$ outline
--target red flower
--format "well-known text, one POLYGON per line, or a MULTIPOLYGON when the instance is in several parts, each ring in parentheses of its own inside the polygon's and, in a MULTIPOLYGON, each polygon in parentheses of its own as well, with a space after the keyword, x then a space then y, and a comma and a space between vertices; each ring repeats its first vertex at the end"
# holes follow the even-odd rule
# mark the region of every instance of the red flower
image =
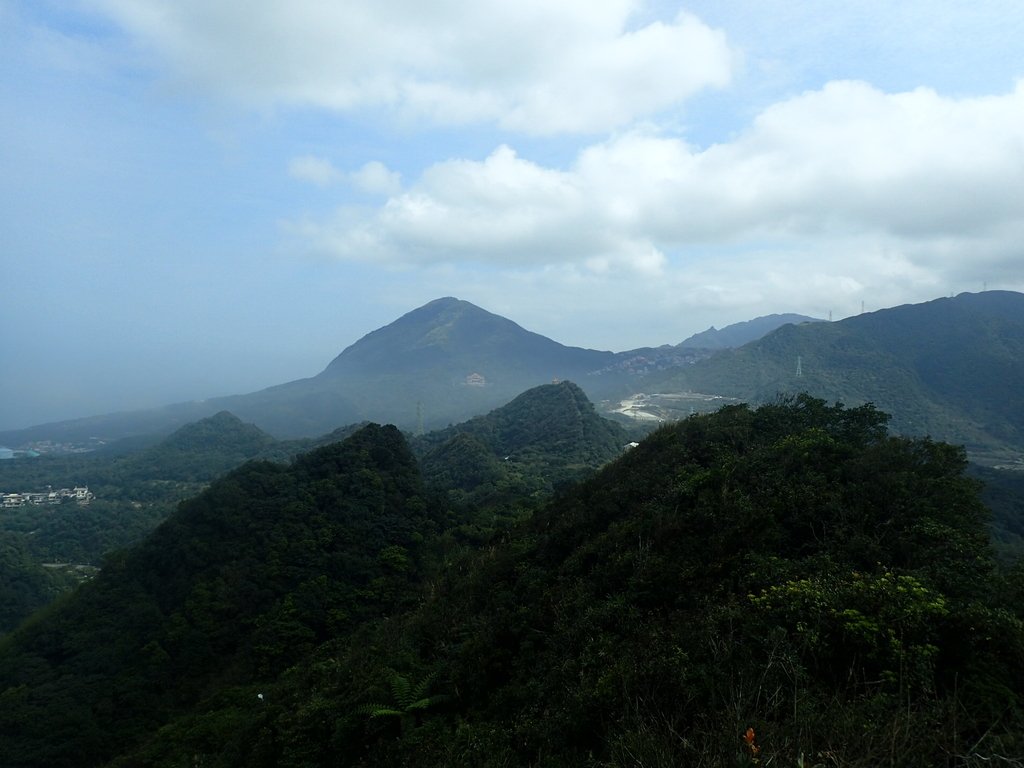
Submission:
POLYGON ((749 749, 752 756, 756 757, 760 751, 760 747, 755 744, 755 730, 751 727, 749 727, 743 737, 744 741, 749 749))

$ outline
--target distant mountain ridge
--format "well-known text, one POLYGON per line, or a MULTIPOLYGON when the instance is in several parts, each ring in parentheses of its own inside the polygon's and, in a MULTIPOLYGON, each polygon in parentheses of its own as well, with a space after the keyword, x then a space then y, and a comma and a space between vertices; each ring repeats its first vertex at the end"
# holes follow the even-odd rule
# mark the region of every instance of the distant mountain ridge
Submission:
MULTIPOLYGON (((527 330, 512 321, 452 296, 434 300, 359 339, 340 353, 319 374, 251 393, 176 404, 157 409, 109 414, 0 433, 0 444, 23 445, 32 440, 84 441, 97 436, 109 440, 148 434, 166 434, 182 425, 226 411, 279 438, 305 438, 320 435, 345 425, 369 421, 393 423, 407 429, 444 427, 490 411, 530 388, 556 380, 574 379, 593 399, 626 394, 640 376, 699 359, 710 352, 681 346, 637 349, 619 353, 567 346, 527 330)), ((763 319, 726 328, 715 345, 733 343, 744 334, 749 335, 773 321, 763 319)))
POLYGON ((795 324, 824 322, 820 319, 798 314, 788 313, 766 315, 747 321, 732 324, 718 330, 713 326, 702 332, 692 335, 676 346, 680 348, 717 349, 736 348, 758 339, 786 324, 795 324))
POLYGON ((803 315, 773 315, 695 335, 681 344, 616 353, 565 346, 452 296, 435 300, 370 333, 345 349, 318 375, 247 394, 172 405, 160 409, 106 415, 0 434, 0 443, 15 448, 31 440, 81 440, 167 433, 182 425, 226 410, 278 438, 314 437, 346 425, 369 421, 395 424, 406 430, 443 428, 497 408, 527 389, 558 379, 573 379, 592 400, 617 400, 636 392, 699 392, 763 402, 780 393, 807 391, 824 398, 851 403, 872 401, 894 414, 893 426, 908 434, 930 434, 975 446, 1024 446, 1024 429, 1014 387, 1023 381, 1020 307, 1024 294, 992 291, 885 310, 832 323, 807 321, 803 315), (717 350, 685 346, 691 344, 734 345, 772 326, 789 322, 743 347, 717 350))
POLYGON ((806 391, 815 396, 854 405, 870 401, 893 416, 892 427, 905 434, 924 435, 965 444, 976 452, 1001 447, 1024 448, 1024 293, 989 291, 877 311, 835 322, 785 326, 744 347, 725 351, 693 365, 650 377, 645 384, 652 391, 702 391, 758 402, 768 402, 779 394, 806 391))
POLYGON ((558 379, 580 379, 615 360, 616 353, 567 347, 465 301, 449 297, 432 301, 358 340, 335 358, 320 374, 247 394, 172 405, 165 408, 101 416, 0 433, 0 443, 17 445, 56 434, 61 439, 85 439, 98 435, 109 438, 170 431, 180 425, 226 410, 280 438, 313 437, 350 423, 376 421, 414 429, 421 421, 430 429, 456 423, 498 407, 529 388, 558 379))

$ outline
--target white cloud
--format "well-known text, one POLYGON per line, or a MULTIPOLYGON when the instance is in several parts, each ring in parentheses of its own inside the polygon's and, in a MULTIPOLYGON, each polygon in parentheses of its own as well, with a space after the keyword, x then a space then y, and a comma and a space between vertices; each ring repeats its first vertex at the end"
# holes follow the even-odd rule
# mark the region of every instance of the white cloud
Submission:
POLYGON ((398 195, 401 190, 401 174, 388 168, 378 161, 370 161, 355 171, 347 173, 337 168, 329 159, 312 155, 303 155, 289 160, 288 173, 293 178, 325 188, 345 180, 360 191, 370 195, 381 196, 398 195))
POLYGON ((502 145, 483 161, 451 160, 429 167, 419 179, 374 211, 344 209, 333 221, 305 222, 301 230, 318 248, 343 258, 402 263, 491 263, 508 267, 569 264, 597 275, 623 270, 657 275, 669 268, 707 273, 706 284, 734 287, 748 275, 785 274, 784 284, 814 276, 822 284, 872 286, 913 282, 947 292, 946 285, 978 273, 1008 275, 1020 268, 1024 222, 1024 82, 1005 95, 952 100, 925 89, 889 95, 859 82, 836 82, 765 109, 735 141, 698 149, 675 137, 635 130, 583 149, 569 169, 546 168, 502 145), (714 253, 730 249, 721 269, 708 267, 714 253), (774 262, 780 252, 790 260, 785 268, 774 262))
POLYGON ((373 213, 344 207, 333 221, 321 224, 307 222, 299 228, 322 249, 344 258, 420 263, 447 262, 531 263, 536 264, 618 256, 635 248, 637 244, 620 242, 593 217, 588 194, 574 174, 544 168, 522 159, 506 146, 501 146, 482 162, 456 160, 436 164, 427 170, 412 189, 393 197, 373 213))
POLYGON ((288 168, 289 175, 296 179, 324 187, 335 183, 343 178, 343 174, 328 159, 310 155, 305 155, 291 159, 288 168))
POLYGON ((370 161, 350 175, 352 183, 363 192, 374 195, 397 195, 401 189, 401 176, 398 172, 390 170, 384 165, 377 161, 370 161))
POLYGON ((1022 214, 1016 193, 1024 180, 1024 83, 1005 96, 952 100, 927 89, 888 95, 859 82, 837 82, 772 107, 758 116, 750 130, 735 143, 713 147, 695 158, 694 175, 710 179, 711 204, 732 207, 735 216, 721 223, 745 229, 754 227, 809 232, 826 228, 870 229, 912 239, 943 233, 963 236, 982 231, 1022 214))
POLYGON ((672 107, 702 89, 727 85, 736 60, 723 35, 686 13, 633 28, 641 0, 564 0, 560 2, 484 0, 421 3, 405 0, 338 2, 327 0, 94 0, 96 4, 166 61, 175 77, 256 105, 309 105, 340 110, 385 108, 447 124, 485 121, 533 134, 605 131, 672 107))

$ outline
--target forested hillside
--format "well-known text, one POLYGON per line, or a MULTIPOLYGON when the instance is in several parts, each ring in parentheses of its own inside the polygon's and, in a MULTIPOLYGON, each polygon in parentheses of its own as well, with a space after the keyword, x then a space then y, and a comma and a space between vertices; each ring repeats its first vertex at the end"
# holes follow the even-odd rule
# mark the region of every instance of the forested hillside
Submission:
MULTIPOLYGON (((425 490, 410 450, 394 428, 366 427, 344 442, 312 452, 288 467, 255 462, 235 471, 184 507, 142 546, 111 562, 96 580, 7 639, 0 648, 0 763, 6 766, 238 766, 987 765, 1020 755, 1024 685, 1024 573, 998 569, 988 543, 987 516, 961 450, 939 443, 886 436, 885 417, 871 407, 847 409, 804 396, 752 410, 741 405, 665 427, 587 481, 566 489, 532 516, 477 547, 456 543, 449 533, 462 519, 425 490)), ((486 436, 465 432, 449 437, 485 444, 486 436)))
POLYGON ((350 439, 303 456, 292 467, 250 462, 183 506, 140 547, 110 559, 98 577, 12 635, 0 650, 0 677, 6 714, 0 713, 0 765, 99 766, 166 721, 222 687, 271 679, 330 637, 342 635, 365 619, 402 607, 413 594, 425 537, 435 536, 444 521, 424 497, 414 459, 396 428, 365 427, 350 439))
POLYGON ((749 402, 769 402, 780 393, 808 392, 828 400, 856 404, 871 402, 893 415, 893 428, 906 435, 933 437, 967 445, 974 453, 1024 449, 1024 413, 1019 392, 1024 391, 1024 294, 1005 291, 987 291, 857 315, 838 322, 789 325, 737 350, 728 350, 673 373, 655 375, 646 383, 646 391, 700 391, 736 397, 749 402))
POLYGON ((982 499, 992 512, 991 528, 994 546, 1001 557, 1010 562, 1024 561, 1024 472, 1020 469, 1000 469, 971 465, 970 474, 975 477, 983 484, 982 499))
POLYGON ((53 569, 45 569, 29 548, 23 536, 9 530, 0 529, 0 636, 16 626, 33 611, 47 604, 61 593, 73 587, 76 582, 66 573, 53 569))
POLYGON ((620 425, 600 417, 583 391, 571 381, 534 387, 499 409, 455 426, 433 432, 413 441, 414 450, 420 454, 424 473, 428 483, 449 493, 451 501, 487 505, 503 502, 517 504, 547 496, 558 486, 579 478, 620 455, 631 438, 620 425))
MULTIPOLYGON (((48 456, 0 463, 0 488, 11 491, 88 484, 97 496, 87 507, 73 503, 40 507, 32 505, 5 510, 0 526, 6 544, 0 553, 0 593, 6 596, 0 616, 0 634, 11 629, 32 612, 91 573, 106 552, 140 541, 184 499, 199 492, 208 482, 252 458, 288 463, 300 454, 347 439, 366 424, 349 425, 317 438, 278 441, 226 411, 185 426, 153 446, 65 456, 48 456)), ((567 383, 539 387, 487 416, 415 440, 430 486, 462 506, 472 503, 473 536, 487 535, 498 519, 524 514, 557 486, 593 470, 621 453, 627 438, 620 427, 599 417, 578 386, 567 383)))
POLYGON ((268 450, 275 441, 265 433, 225 412, 185 426, 158 443, 133 450, 115 450, 59 456, 44 456, 0 462, 0 492, 20 493, 80 485, 89 487, 95 498, 86 506, 69 500, 57 506, 28 504, 4 509, 0 522, 0 535, 5 543, 0 560, 0 592, 8 595, 0 611, 0 634, 14 628, 20 621, 95 570, 105 553, 141 541, 155 526, 172 512, 178 502, 199 492, 208 482, 246 460, 268 450))

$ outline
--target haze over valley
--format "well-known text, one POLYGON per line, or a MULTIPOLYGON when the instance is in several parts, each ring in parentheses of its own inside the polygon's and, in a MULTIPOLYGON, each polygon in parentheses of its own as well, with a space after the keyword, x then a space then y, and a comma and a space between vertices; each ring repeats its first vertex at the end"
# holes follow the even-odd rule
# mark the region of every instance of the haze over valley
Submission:
POLYGON ((226 410, 281 438, 313 437, 362 420, 396 424, 409 431, 439 428, 497 408, 528 388, 552 381, 573 380, 608 414, 651 426, 736 402, 764 403, 783 395, 804 392, 851 405, 874 403, 892 415, 891 428, 908 435, 933 437, 967 445, 973 454, 1012 457, 1024 451, 1024 424, 1016 393, 1024 383, 1024 294, 991 291, 894 308, 831 322, 796 315, 776 314, 695 335, 677 344, 616 353, 568 347, 453 296, 435 300, 370 333, 341 352, 317 375, 250 393, 85 418, 0 433, 0 441, 16 451, 84 451, 125 438, 165 434, 193 420, 226 410))

